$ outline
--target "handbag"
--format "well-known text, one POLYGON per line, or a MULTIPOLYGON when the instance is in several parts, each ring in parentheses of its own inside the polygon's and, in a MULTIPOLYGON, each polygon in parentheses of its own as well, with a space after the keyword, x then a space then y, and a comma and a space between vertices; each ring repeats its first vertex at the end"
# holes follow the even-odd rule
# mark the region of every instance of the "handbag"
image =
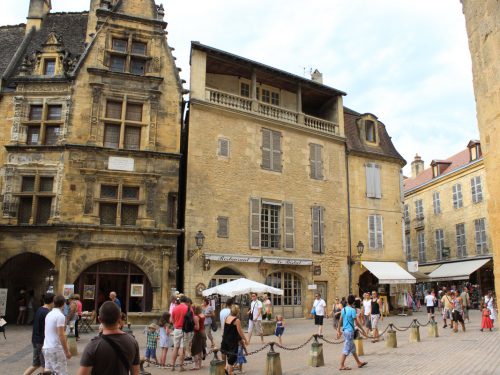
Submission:
POLYGON ((316 315, 316 310, 314 306, 313 306, 311 310, 311 314, 313 315, 316 315))
POLYGON ((211 330, 214 332, 216 332, 218 328, 217 321, 216 323, 215 318, 213 318, 211 324, 211 330))

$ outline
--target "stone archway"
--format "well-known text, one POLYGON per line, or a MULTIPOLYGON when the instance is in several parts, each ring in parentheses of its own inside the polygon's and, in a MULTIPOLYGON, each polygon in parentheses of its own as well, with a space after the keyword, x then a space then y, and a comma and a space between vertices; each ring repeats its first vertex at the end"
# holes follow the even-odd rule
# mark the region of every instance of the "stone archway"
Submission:
POLYGON ((42 297, 47 291, 50 282, 48 278, 49 274, 53 273, 54 267, 53 263, 43 256, 33 253, 27 252, 15 256, 7 260, 0 268, 0 288, 8 288, 8 293, 6 315, 6 320, 12 324, 16 323, 19 310, 18 306, 21 298, 24 298, 27 306, 32 306, 26 312, 25 323, 29 323, 33 318, 33 314, 40 305, 42 297))

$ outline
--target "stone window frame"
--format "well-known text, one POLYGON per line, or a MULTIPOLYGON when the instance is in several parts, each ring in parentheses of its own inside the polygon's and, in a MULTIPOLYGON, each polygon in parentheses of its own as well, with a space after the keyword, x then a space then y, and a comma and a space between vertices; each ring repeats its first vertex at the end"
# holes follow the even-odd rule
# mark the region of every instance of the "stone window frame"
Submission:
POLYGON ((146 204, 144 197, 145 192, 142 184, 137 181, 132 181, 121 179, 118 180, 112 179, 110 180, 100 180, 95 187, 95 197, 94 201, 97 208, 97 217, 100 223, 101 221, 101 204, 116 204, 116 219, 115 224, 99 224, 106 227, 139 227, 139 221, 145 217, 144 211, 146 204), (121 219, 122 209, 122 205, 130 205, 137 206, 138 208, 137 216, 135 225, 122 225, 121 219), (116 198, 101 197, 102 186, 117 186, 117 193, 116 198), (125 187, 138 188, 138 199, 123 199, 123 188, 125 187))
POLYGON ((100 117, 99 118, 102 130, 102 146, 105 147, 105 139, 106 125, 116 125, 120 126, 120 133, 118 147, 110 147, 110 148, 122 150, 143 150, 147 147, 146 134, 149 124, 146 119, 150 117, 149 110, 149 106, 147 101, 147 97, 143 97, 135 95, 121 94, 110 94, 103 96, 102 101, 100 117), (126 127, 140 127, 140 135, 139 146, 137 149, 125 147, 125 139, 126 127), (142 105, 142 112, 141 121, 127 120, 127 109, 129 103, 135 105, 142 105), (121 115, 119 119, 115 118, 107 117, 107 106, 108 102, 121 102, 121 115))
POLYGON ((462 185, 459 183, 452 185, 452 201, 453 207, 454 209, 458 209, 463 208, 464 204, 463 203, 463 196, 462 185))
POLYGON ((423 200, 421 199, 419 199, 415 201, 415 216, 417 220, 421 220, 424 219, 423 200))
POLYGON ((67 101, 59 98, 41 98, 37 99, 28 99, 25 105, 25 114, 24 119, 21 123, 24 129, 25 136, 23 144, 32 146, 51 146, 58 145, 62 139, 63 130, 66 124, 66 120, 68 111, 68 105, 67 101), (56 127, 59 126, 59 132, 57 141, 53 144, 47 144, 46 141, 47 127, 56 127), (40 127, 39 136, 40 142, 36 144, 29 144, 28 141, 29 127, 40 127), (55 120, 48 120, 48 108, 52 106, 61 106, 61 115, 59 119, 55 120), (42 106, 42 114, 41 119, 30 119, 31 109, 35 106, 42 106))
POLYGON ((261 128, 261 169, 276 172, 283 173, 283 135, 281 131, 278 131, 267 128, 261 128), (267 141, 269 141, 267 146, 266 148, 267 141))
POLYGON ((217 156, 222 159, 229 159, 231 154, 231 143, 229 138, 223 136, 219 136, 218 139, 217 156), (222 152, 227 149, 226 153, 222 152))
POLYGON ((229 217, 227 216, 218 216, 217 219, 217 237, 222 238, 229 238, 229 217))
POLYGON ((442 213, 440 199, 440 192, 436 191, 434 191, 433 194, 433 211, 435 215, 438 215, 442 213))
POLYGON ((358 129, 361 140, 363 142, 370 146, 379 146, 380 142, 380 138, 379 131, 380 125, 378 119, 374 114, 366 113, 361 116, 357 121, 358 129), (374 140, 372 141, 368 140, 367 135, 367 127, 369 123, 373 123, 373 132, 374 140))
POLYGON ((25 171, 20 171, 17 181, 17 186, 14 193, 12 195, 16 200, 16 217, 18 225, 33 225, 48 224, 54 216, 53 212, 54 212, 56 194, 55 192, 57 175, 56 171, 31 171, 27 170, 25 171), (22 198, 27 198, 32 197, 32 203, 30 219, 28 223, 21 223, 19 218, 20 212, 20 202, 22 198), (45 198, 51 198, 51 206, 47 222, 45 223, 39 223, 39 200, 45 198), (42 178, 52 178, 52 187, 51 191, 40 191, 40 183, 42 178), (33 190, 23 191, 23 180, 26 178, 34 178, 33 190))
POLYGON ((137 33, 131 33, 129 34, 112 32, 108 34, 106 44, 106 52, 105 60, 107 63, 109 70, 115 73, 128 74, 139 76, 146 76, 152 60, 151 53, 152 45, 150 40, 151 39, 137 33), (125 59, 125 62, 123 71, 113 71, 111 64, 113 57, 121 57, 125 59), (135 60, 144 62, 144 70, 143 74, 137 74, 132 72, 132 65, 135 60), (126 51, 122 51, 114 48, 113 41, 118 40, 126 41, 127 43, 126 51), (145 44, 145 54, 137 53, 133 52, 133 43, 138 43, 145 44))
POLYGON ((311 179, 318 180, 324 180, 324 149, 323 145, 315 143, 309 143, 309 152, 310 172, 309 174, 311 179))
POLYGON ((482 202, 484 198, 483 193, 482 184, 482 180, 481 176, 475 176, 471 178, 471 192, 472 200, 473 204, 477 204, 482 202))
POLYGON ((405 236, 405 252, 407 260, 407 261, 411 261, 412 260, 411 247, 411 238, 410 233, 406 233, 405 236))

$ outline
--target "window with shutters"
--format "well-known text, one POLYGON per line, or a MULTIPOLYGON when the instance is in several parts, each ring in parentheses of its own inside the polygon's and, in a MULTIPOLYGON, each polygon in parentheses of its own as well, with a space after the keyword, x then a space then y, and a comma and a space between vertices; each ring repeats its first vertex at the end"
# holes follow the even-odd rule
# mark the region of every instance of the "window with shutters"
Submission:
POLYGON ((405 250, 407 262, 412 260, 411 247, 411 238, 409 233, 405 235, 405 250))
POLYGON ((444 233, 442 229, 437 229, 435 232, 435 241, 436 255, 436 259, 438 260, 442 260, 443 258, 444 238, 444 233))
POLYGON ((261 221, 260 225, 261 229, 261 248, 279 249, 281 241, 280 224, 280 205, 273 203, 262 203, 261 212, 261 221))
POLYGON ((383 248, 383 219, 382 215, 369 215, 368 220, 368 228, 369 248, 373 250, 379 250, 383 248))
POLYGON ((314 144, 310 143, 310 176, 312 179, 323 180, 323 146, 318 144, 314 144))
POLYGON ((465 228, 465 224, 463 223, 459 223, 461 224, 456 224, 456 235, 457 251, 457 255, 460 259, 460 257, 466 257, 467 255, 466 238, 465 228))
POLYGON ((103 146, 118 149, 139 150, 141 145, 141 137, 142 129, 145 125, 143 122, 143 104, 131 102, 126 100, 122 101, 108 100, 106 104, 105 114, 103 119, 104 125, 104 133, 103 146))
POLYGON ((30 105, 28 121, 24 123, 27 127, 27 134, 26 145, 56 145, 59 139, 62 126, 62 105, 57 104, 57 105, 44 103, 46 104, 40 104, 30 105))
POLYGON ((229 139, 223 138, 218 138, 218 156, 225 158, 229 158, 230 154, 230 143, 229 139))
POLYGON ((422 231, 418 231, 417 233, 418 253, 419 263, 425 263, 426 261, 426 256, 425 237, 425 233, 422 231))
POLYGON ((434 192, 433 195, 433 210, 436 215, 441 213, 440 198, 440 193, 438 192, 434 192))
POLYGON ((409 224, 410 223, 410 219, 409 206, 410 205, 406 204, 404 206, 404 220, 405 224, 409 224))
POLYGON ((452 193, 453 205, 454 209, 458 209, 463 207, 463 202, 462 189, 461 184, 456 184, 452 186, 452 193))
POLYGON ((19 198, 18 215, 18 224, 47 224, 51 216, 52 203, 55 196, 53 192, 53 176, 44 176, 36 175, 34 176, 22 176, 21 184, 21 191, 14 195, 19 198))
POLYGON ((223 238, 228 238, 229 236, 229 217, 219 216, 217 219, 217 236, 223 238))
POLYGON ((285 292, 283 296, 272 294, 272 304, 275 306, 300 306, 302 303, 302 288, 300 276, 287 272, 276 272, 266 276, 265 284, 275 288, 281 289, 285 292))
POLYGON ((99 213, 100 221, 101 225, 120 226, 135 226, 138 218, 140 204, 139 197, 140 188, 136 186, 128 186, 119 184, 115 185, 109 185, 103 184, 100 186, 99 213))
POLYGON ((109 56, 109 66, 111 71, 122 73, 129 73, 142 76, 146 74, 147 62, 149 58, 147 55, 147 44, 141 41, 135 40, 131 36, 125 39, 117 38, 112 38, 110 50, 107 52, 109 56))
POLYGON ((475 234, 476 252, 478 255, 483 254, 487 254, 488 252, 487 238, 486 229, 486 220, 485 218, 482 218, 474 220, 475 230, 475 234))
POLYGON ((261 167, 264 169, 280 172, 282 171, 282 164, 281 141, 281 133, 267 129, 262 129, 262 162, 261 167))
POLYGON ((374 163, 367 163, 365 167, 366 173, 366 196, 369 198, 374 198, 378 199, 382 198, 381 185, 381 179, 380 170, 381 170, 380 166, 374 163))
POLYGON ((471 179, 471 186, 472 202, 474 203, 478 203, 482 202, 483 198, 482 185, 480 176, 476 176, 471 179))
POLYGON ((312 212, 312 252, 314 253, 325 254, 324 231, 324 208, 320 206, 313 206, 311 210, 312 212))
POLYGON ((415 207, 416 219, 420 220, 424 218, 423 205, 423 201, 420 199, 415 201, 415 207))

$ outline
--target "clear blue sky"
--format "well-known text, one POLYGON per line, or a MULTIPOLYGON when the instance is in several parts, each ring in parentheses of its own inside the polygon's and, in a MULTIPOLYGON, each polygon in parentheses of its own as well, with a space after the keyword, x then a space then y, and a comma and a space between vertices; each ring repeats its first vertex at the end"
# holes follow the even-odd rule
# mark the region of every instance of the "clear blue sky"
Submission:
MULTIPOLYGON (((250 2, 227 0, 157 0, 158 4, 163 2, 165 8, 169 42, 175 51, 182 78, 189 80, 189 55, 190 41, 195 40, 300 75, 308 75, 310 69, 318 69, 324 74, 324 83, 347 92, 344 104, 357 111, 374 113, 385 124, 397 148, 410 164, 417 151, 428 165, 432 159, 444 159, 464 148, 470 139, 478 138, 472 82, 471 65, 464 19, 459 0, 427 0, 411 1, 389 0, 316 0, 307 2, 302 0, 254 0, 250 2)), ((24 23, 30 0, 7 1, 0 15, 0 25, 24 23)), ((91 0, 52 0, 54 11, 79 11, 88 9, 91 0)))

